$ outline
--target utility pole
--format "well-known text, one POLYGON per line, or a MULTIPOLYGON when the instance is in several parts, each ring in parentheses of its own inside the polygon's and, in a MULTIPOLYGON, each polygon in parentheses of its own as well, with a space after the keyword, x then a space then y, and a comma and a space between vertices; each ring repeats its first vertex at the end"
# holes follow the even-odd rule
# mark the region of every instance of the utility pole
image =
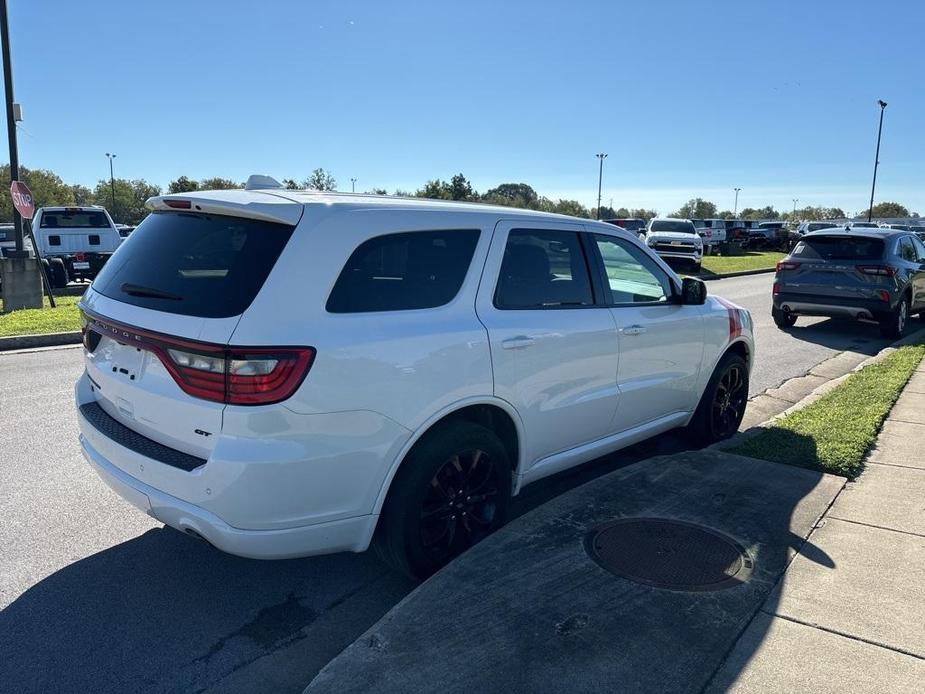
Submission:
POLYGON ((604 159, 608 156, 606 153, 599 153, 595 155, 600 161, 599 172, 598 202, 597 209, 597 219, 600 219, 601 202, 602 188, 602 175, 603 163, 604 159))
POLYGON ((734 187, 735 194, 735 198, 734 211, 733 213, 734 217, 736 216, 737 212, 737 205, 738 195, 741 188, 737 187, 735 189, 734 187))
POLYGON ((117 155, 113 153, 106 153, 107 158, 109 159, 110 169, 111 195, 111 210, 114 214, 115 204, 115 193, 114 186, 113 165, 113 161, 117 155))
MULTIPOLYGON (((11 182, 20 180, 19 175, 18 149, 14 110, 13 106, 14 102, 7 6, 7 0, 0 0, 0 42, 2 42, 2 53, 9 148, 9 154, 11 182)), ((15 240, 15 251, 9 257, 27 258, 28 254, 25 250, 24 243, 22 218, 19 212, 13 208, 13 217, 15 240)))
POLYGON ((351 192, 355 194, 355 184, 357 180, 357 178, 350 178, 351 184, 351 192))
POLYGON ((795 198, 791 200, 793 200, 793 211, 792 220, 796 220, 796 206, 799 200, 795 198))
POLYGON ((872 210, 874 199, 877 173, 879 162, 879 152, 881 140, 882 128, 884 111, 887 106, 886 102, 882 100, 878 100, 878 103, 881 109, 880 114, 876 151, 871 194, 868 215, 868 222, 872 222, 872 210))

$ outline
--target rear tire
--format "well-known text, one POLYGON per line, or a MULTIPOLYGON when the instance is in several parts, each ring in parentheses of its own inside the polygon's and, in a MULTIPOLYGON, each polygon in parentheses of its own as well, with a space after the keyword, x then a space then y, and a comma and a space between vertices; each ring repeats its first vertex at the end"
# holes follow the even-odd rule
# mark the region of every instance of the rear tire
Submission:
POLYGON ((511 494, 511 465, 504 447, 492 430, 467 421, 457 421, 444 424, 427 433, 413 448, 401 465, 391 485, 373 541, 375 552, 386 564, 415 579, 423 580, 504 524, 511 494))
POLYGON ((775 307, 772 310, 772 317, 777 327, 781 329, 787 329, 792 327, 796 324, 797 317, 795 314, 781 310, 775 307))
POLYGON ((883 337, 894 339, 900 339, 905 332, 908 321, 909 311, 909 301, 908 297, 904 297, 894 311, 880 321, 880 332, 883 337))
POLYGON ((62 259, 58 258, 52 258, 49 262, 50 275, 49 280, 53 288, 59 289, 67 286, 68 282, 68 276, 66 267, 62 259))
POLYGON ((692 441, 702 447, 730 437, 737 432, 744 415, 748 397, 749 379, 747 364, 741 356, 728 351, 721 359, 714 371, 703 394, 693 417, 687 427, 687 434, 692 441))

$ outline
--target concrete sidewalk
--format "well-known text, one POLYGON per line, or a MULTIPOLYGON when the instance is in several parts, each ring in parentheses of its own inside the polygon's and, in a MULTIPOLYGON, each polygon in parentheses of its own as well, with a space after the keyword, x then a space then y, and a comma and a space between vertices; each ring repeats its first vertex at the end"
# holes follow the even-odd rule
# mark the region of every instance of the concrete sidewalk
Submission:
MULTIPOLYGON (((307 692, 506 692, 699 692, 706 686, 773 590, 777 581, 844 484, 843 478, 714 451, 701 451, 647 459, 585 484, 517 519, 426 581, 319 673, 307 692), (748 553, 750 571, 735 575, 732 587, 719 590, 665 589, 610 573, 588 555, 601 527, 617 519, 670 519, 708 528, 737 542, 748 553)), ((680 575, 701 564, 711 551, 699 542, 663 549, 653 535, 651 542, 633 540, 627 551, 652 549, 653 554, 641 562, 662 561, 680 575)), ((813 561, 832 565, 824 552, 812 551, 813 561)))
POLYGON ((889 416, 858 480, 845 487, 806 544, 830 557, 833 567, 821 566, 810 553, 801 550, 757 616, 739 640, 707 691, 712 692, 796 692, 925 692, 925 362, 912 377, 889 416))

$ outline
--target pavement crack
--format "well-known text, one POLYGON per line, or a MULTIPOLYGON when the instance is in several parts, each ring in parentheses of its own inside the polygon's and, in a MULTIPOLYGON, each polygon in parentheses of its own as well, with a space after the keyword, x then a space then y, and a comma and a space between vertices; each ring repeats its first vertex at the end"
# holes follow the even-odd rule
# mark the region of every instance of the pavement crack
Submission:
POLYGON ((909 531, 858 521, 848 519, 830 515, 827 518, 843 522, 862 526, 911 536, 919 538, 925 538, 925 534, 909 531))
POLYGON ((921 660, 925 662, 925 656, 897 646, 893 646, 880 642, 851 634, 815 623, 807 622, 793 617, 762 609, 761 611, 774 618, 778 618, 845 638, 877 647, 921 660))

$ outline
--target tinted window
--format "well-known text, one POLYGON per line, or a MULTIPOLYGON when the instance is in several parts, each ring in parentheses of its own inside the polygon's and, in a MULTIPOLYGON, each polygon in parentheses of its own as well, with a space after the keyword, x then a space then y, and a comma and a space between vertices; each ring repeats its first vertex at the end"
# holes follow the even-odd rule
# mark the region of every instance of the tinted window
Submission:
POLYGON ((431 308, 447 304, 456 296, 467 273, 480 234, 479 230, 450 230, 399 233, 375 237, 361 244, 352 254, 340 274, 327 302, 327 311, 335 313, 344 313, 405 310, 431 308))
POLYGON ((604 298, 606 302, 612 304, 666 302, 670 291, 670 285, 668 279, 653 260, 643 251, 629 243, 601 235, 595 235, 595 241, 601 255, 611 296, 604 298))
POLYGON ((673 220, 653 220, 650 227, 650 231, 659 232, 696 233, 693 224, 687 221, 673 220))
POLYGON ((48 242, 50 246, 61 246, 61 237, 58 235, 49 235, 48 242))
POLYGON ((88 236, 88 240, 90 245, 100 245, 100 236, 95 234, 93 234, 88 236))
POLYGON ((499 308, 521 309, 528 308, 549 308, 588 305, 593 304, 593 297, 586 263, 577 232, 529 230, 512 230, 509 235, 505 250, 494 304, 499 308))
POLYGON ((901 238, 898 243, 897 248, 897 255, 903 259, 912 262, 918 262, 918 255, 912 243, 911 238, 901 238))
POLYGON ((40 228, 100 228, 110 226, 103 211, 77 211, 65 210, 57 212, 44 212, 41 218, 40 228))
POLYGON ((229 317, 241 314, 254 299, 291 235, 293 226, 227 216, 174 212, 154 212, 143 221, 106 264, 93 283, 94 289, 112 298, 126 303, 171 313, 211 318, 229 317))
POLYGON ((828 260, 832 259, 855 260, 873 260, 880 259, 883 253, 884 244, 882 240, 868 237, 828 236, 816 236, 802 239, 793 250, 792 256, 809 260, 828 260))
POLYGON ((921 263, 925 263, 925 246, 922 242, 918 237, 912 236, 910 239, 915 250, 917 255, 917 261, 921 263))

